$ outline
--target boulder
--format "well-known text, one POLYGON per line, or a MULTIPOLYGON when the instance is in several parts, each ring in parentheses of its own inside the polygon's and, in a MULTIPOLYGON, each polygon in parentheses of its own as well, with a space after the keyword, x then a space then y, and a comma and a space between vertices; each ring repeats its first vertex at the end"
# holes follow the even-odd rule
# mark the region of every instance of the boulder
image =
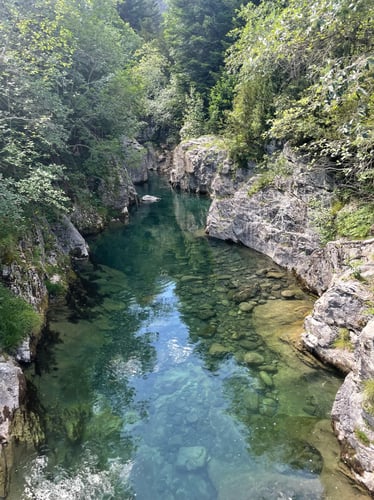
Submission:
POLYGON ((231 348, 218 343, 214 343, 210 346, 209 351, 209 355, 219 358, 224 356, 230 352, 231 352, 231 348))
POLYGON ((142 195, 141 201, 147 203, 154 203, 160 201, 160 198, 152 195, 144 195, 143 197, 142 195))
POLYGON ((244 356, 244 363, 248 365, 259 365, 263 364, 265 360, 263 356, 261 354, 254 352, 247 352, 244 356))
POLYGON ((58 223, 55 224, 52 229, 56 237, 60 250, 64 253, 76 258, 87 258, 89 255, 89 249, 88 245, 83 237, 67 216, 63 215, 58 223))

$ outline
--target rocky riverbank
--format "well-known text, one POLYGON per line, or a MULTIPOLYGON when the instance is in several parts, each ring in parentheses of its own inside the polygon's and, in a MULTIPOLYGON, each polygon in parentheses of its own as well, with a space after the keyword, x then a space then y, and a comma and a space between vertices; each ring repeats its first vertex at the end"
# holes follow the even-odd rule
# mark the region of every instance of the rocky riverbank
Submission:
POLYGON ((63 215, 53 223, 41 218, 25 232, 24 236, 6 263, 1 262, 1 280, 16 295, 27 301, 42 317, 42 326, 39 331, 31 333, 11 355, 0 355, 0 498, 6 498, 12 467, 15 443, 20 442, 35 445, 44 438, 36 416, 27 411, 27 398, 26 383, 21 367, 34 359, 37 345, 40 339, 44 325, 50 298, 63 300, 75 276, 72 263, 76 259, 86 259, 89 254, 89 249, 84 237, 101 231, 112 217, 125 221, 128 216, 128 207, 138 201, 135 184, 146 182, 148 178, 148 171, 155 163, 154 151, 145 149, 137 143, 124 144, 127 149, 129 158, 112 170, 111 176, 105 179, 88 180, 87 185, 82 188, 83 199, 73 200, 73 209, 69 216, 63 215), (95 184, 96 203, 86 203, 93 196, 91 184, 95 184), (105 218, 98 206, 104 207, 108 214, 105 218))
POLYGON ((374 381, 373 347, 374 343, 374 239, 363 241, 332 241, 323 246, 318 228, 318 215, 333 202, 333 182, 323 169, 312 169, 286 148, 278 161, 281 174, 266 178, 254 174, 252 169, 236 169, 229 160, 221 142, 210 136, 183 143, 175 149, 169 180, 173 186, 190 191, 210 194, 212 201, 207 222, 207 232, 210 236, 243 244, 269 256, 278 264, 295 273, 307 289, 318 295, 312 314, 306 318, 302 338, 304 347, 324 362, 334 366, 348 375, 338 393, 332 412, 333 425, 342 448, 342 459, 350 468, 355 479, 374 493, 374 398, 369 392, 370 383, 374 381))

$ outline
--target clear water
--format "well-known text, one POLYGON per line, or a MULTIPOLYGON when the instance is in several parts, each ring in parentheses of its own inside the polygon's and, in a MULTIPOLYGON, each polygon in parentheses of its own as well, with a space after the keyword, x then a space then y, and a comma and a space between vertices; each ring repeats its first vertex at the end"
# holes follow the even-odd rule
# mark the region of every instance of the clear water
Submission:
POLYGON ((38 453, 25 453, 17 468, 10 499, 100 499, 185 500, 335 499, 366 498, 338 472, 339 451, 330 427, 329 412, 341 380, 333 373, 316 366, 292 347, 299 335, 303 318, 312 306, 312 300, 300 290, 292 278, 263 256, 242 247, 208 239, 203 232, 209 201, 171 191, 164 181, 156 177, 144 190, 161 197, 160 203, 140 206, 132 215, 130 225, 110 228, 91 242, 92 262, 81 262, 79 271, 84 287, 73 298, 76 307, 56 307, 51 311, 49 336, 39 352, 38 363, 27 374, 36 391, 35 406, 42 416, 46 431, 46 443, 38 453), (285 289, 293 291, 294 297, 286 300, 281 296, 285 289))

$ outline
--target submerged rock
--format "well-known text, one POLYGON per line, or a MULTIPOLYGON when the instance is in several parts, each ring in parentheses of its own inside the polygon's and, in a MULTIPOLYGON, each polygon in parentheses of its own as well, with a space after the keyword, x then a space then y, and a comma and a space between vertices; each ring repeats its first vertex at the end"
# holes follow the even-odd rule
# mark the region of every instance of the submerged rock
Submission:
POLYGON ((178 452, 176 466, 180 469, 188 471, 194 471, 201 468, 205 466, 207 459, 207 452, 205 448, 201 446, 192 446, 190 447, 181 447, 178 452))
POLYGON ((264 372, 263 370, 259 372, 259 377, 262 382, 268 387, 272 387, 273 385, 273 381, 271 375, 269 375, 265 370, 264 372))
POLYGON ((218 343, 214 343, 210 346, 209 351, 209 355, 213 356, 214 357, 222 357, 231 352, 231 348, 218 343))
POLYGON ((243 312, 251 312, 254 308, 256 304, 252 302, 241 302, 239 305, 239 310, 243 312))
POLYGON ((290 299, 295 298, 298 292, 297 290, 288 289, 281 291, 281 296, 286 299, 290 299))
POLYGON ((261 354, 254 352, 249 352, 244 355, 244 363, 250 365, 260 365, 264 363, 265 359, 261 354))

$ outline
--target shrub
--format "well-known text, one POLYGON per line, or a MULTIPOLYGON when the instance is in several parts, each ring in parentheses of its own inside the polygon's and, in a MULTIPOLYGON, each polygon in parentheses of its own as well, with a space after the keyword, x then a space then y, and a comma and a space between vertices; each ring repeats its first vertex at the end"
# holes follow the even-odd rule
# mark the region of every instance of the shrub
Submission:
POLYGON ((365 446, 369 446, 370 444, 370 440, 366 433, 363 431, 359 429, 355 429, 355 434, 358 440, 362 442, 365 446))
POLYGON ((6 351, 10 351, 19 345, 22 340, 29 334, 41 326, 41 318, 27 302, 21 298, 15 296, 4 286, 0 284, 0 314, 1 318, 0 327, 0 348, 6 351))
POLYGON ((371 227, 374 223, 374 204, 371 203, 364 206, 344 208, 338 212, 336 219, 336 226, 338 235, 349 238, 356 239, 361 239, 369 236, 371 227))
POLYGON ((374 379, 369 379, 364 382, 364 390, 365 402, 371 405, 372 407, 374 404, 374 379))
POLYGON ((338 334, 337 338, 334 340, 333 345, 334 348, 342 349, 350 351, 353 351, 353 346, 351 341, 350 338, 349 330, 345 328, 340 328, 338 334))

